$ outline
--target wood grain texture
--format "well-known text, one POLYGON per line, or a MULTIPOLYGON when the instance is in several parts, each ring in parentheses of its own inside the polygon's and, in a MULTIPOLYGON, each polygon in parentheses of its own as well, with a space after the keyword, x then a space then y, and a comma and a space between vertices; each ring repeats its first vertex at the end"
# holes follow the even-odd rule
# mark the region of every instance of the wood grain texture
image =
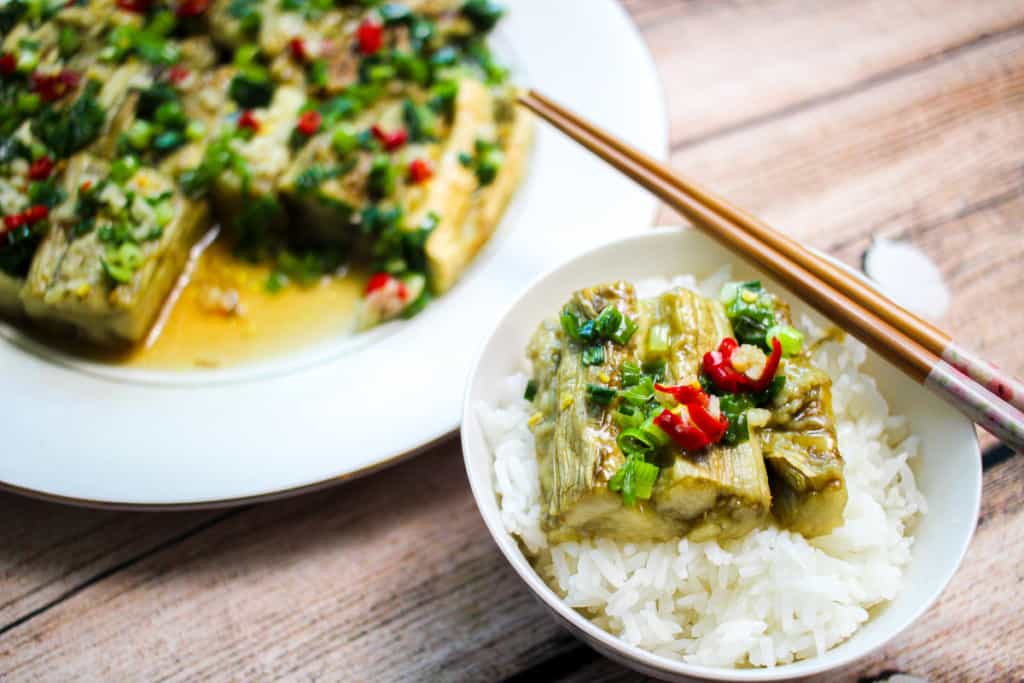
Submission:
MULTIPOLYGON (((140 514, 80 510, 0 495, 0 680, 506 680, 627 681, 638 677, 581 645, 552 621, 503 561, 473 507, 456 442, 448 442, 407 463, 345 486, 295 499, 221 512, 140 514)), ((649 41, 670 98, 673 164, 769 222, 855 264, 875 234, 911 240, 934 257, 955 294, 943 324, 953 335, 1021 375, 1024 370, 1024 301, 1017 293, 1024 283, 1024 7, 1018 0, 803 1, 628 0, 626 4, 649 41)), ((898 670, 938 680, 1024 680, 1024 568, 1024 457, 993 458, 987 470, 980 527, 963 566, 937 605, 889 647, 831 680, 856 681, 898 670)))
POLYGON ((982 2, 951 2, 947 0, 915 0, 909 3, 886 0, 833 0, 815 3, 804 0, 771 0, 755 2, 708 2, 659 0, 629 0, 626 4, 640 26, 660 69, 668 100, 675 148, 699 142, 767 118, 778 118, 811 105, 831 102, 909 69, 963 49, 989 36, 1024 27, 1024 5, 1014 0, 986 0, 982 2))

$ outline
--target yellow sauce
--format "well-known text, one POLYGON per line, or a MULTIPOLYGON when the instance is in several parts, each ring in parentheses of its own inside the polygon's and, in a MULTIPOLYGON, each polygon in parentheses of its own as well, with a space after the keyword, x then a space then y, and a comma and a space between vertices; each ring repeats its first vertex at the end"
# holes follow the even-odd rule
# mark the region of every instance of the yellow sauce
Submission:
POLYGON ((289 285, 274 294, 266 290, 266 283, 271 270, 268 266, 246 263, 233 256, 224 240, 217 240, 198 255, 182 283, 172 296, 146 341, 130 351, 110 360, 121 365, 159 369, 218 368, 251 362, 332 337, 343 336, 350 332, 357 302, 365 285, 365 276, 360 273, 350 273, 325 278, 310 286, 289 285))

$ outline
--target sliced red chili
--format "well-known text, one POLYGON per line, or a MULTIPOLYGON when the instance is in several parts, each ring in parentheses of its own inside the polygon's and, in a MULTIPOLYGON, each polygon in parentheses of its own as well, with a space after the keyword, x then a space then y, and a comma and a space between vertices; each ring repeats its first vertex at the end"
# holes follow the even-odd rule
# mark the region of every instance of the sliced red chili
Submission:
POLYGON ((373 125, 371 129, 373 135, 384 147, 388 151, 392 151, 401 147, 407 142, 408 136, 404 129, 400 129, 390 132, 385 131, 377 125, 373 125))
POLYGON ((382 289, 388 285, 394 278, 390 274, 383 272, 372 274, 368 281, 365 290, 365 294, 370 294, 375 291, 382 289))
POLYGON ((309 54, 304 40, 300 38, 292 38, 289 43, 289 50, 294 59, 300 62, 304 62, 308 60, 309 54))
POLYGON ((144 14, 148 9, 150 2, 149 0, 117 0, 116 4, 119 8, 133 13, 144 14))
POLYGON ((760 376, 755 382, 753 386, 754 393, 765 391, 771 384, 777 371, 782 355, 782 348, 781 343, 777 337, 773 337, 771 341, 772 351, 768 358, 764 368, 760 376))
POLYGON ((365 295, 369 295, 377 291, 382 290, 394 284, 395 286, 395 294, 400 301, 406 301, 409 297, 409 292, 405 283, 389 274, 384 272, 380 272, 372 275, 367 283, 365 290, 365 295))
POLYGON ((0 74, 7 75, 11 75, 16 72, 17 64, 15 56, 10 53, 6 53, 0 56, 0 74))
POLYGON ((3 222, 5 230, 5 233, 22 226, 26 222, 23 214, 15 214, 4 216, 3 222))
POLYGON ((80 83, 80 75, 76 72, 66 69, 56 74, 45 74, 35 71, 31 76, 32 90, 38 93, 44 101, 50 102, 60 99, 72 91, 80 83))
POLYGON ((237 123, 237 127, 251 130, 255 133, 260 130, 261 124, 251 110, 244 110, 239 117, 237 123))
POLYGON ((44 180, 48 178, 52 172, 54 167, 54 162, 47 156, 43 156, 32 163, 28 171, 28 178, 31 180, 44 180))
POLYGON ((699 403, 702 405, 706 405, 708 401, 708 397, 699 384, 684 385, 676 386, 670 386, 659 384, 655 384, 655 389, 660 392, 670 394, 679 404, 688 405, 692 403, 699 403))
POLYGON ((380 50, 383 45, 383 26, 380 24, 370 19, 366 19, 361 23, 357 29, 356 34, 358 48, 361 53, 365 55, 373 54, 380 50))
POLYGON ((34 223, 43 220, 48 216, 49 208, 44 205, 33 205, 21 213, 27 223, 34 223))
POLYGON ((178 17, 186 18, 198 16, 202 14, 209 8, 210 0, 185 0, 177 6, 175 12, 178 17))
POLYGON ((167 70, 166 75, 169 82, 174 85, 181 85, 190 75, 190 71, 186 67, 179 65, 174 65, 167 70))
POLYGON ((688 419, 684 419, 682 415, 674 413, 666 409, 654 419, 653 423, 661 429, 679 446, 685 450, 692 451, 703 449, 711 443, 709 437, 699 428, 691 423, 688 419))
POLYGON ((317 110, 310 110, 301 114, 298 119, 297 128, 303 135, 310 136, 315 135, 319 130, 322 123, 322 116, 317 110))
POLYGON ((704 405, 696 403, 686 405, 690 418, 693 422, 708 438, 711 443, 717 443, 723 438, 729 425, 728 419, 723 413, 716 417, 710 413, 704 405))
POLYGON ((768 388, 775 376, 781 359, 782 352, 781 343, 774 336, 771 343, 772 351, 761 374, 756 380, 736 370, 732 364, 732 355, 739 345, 735 339, 731 338, 724 339, 717 350, 706 353, 702 363, 703 370, 717 388, 730 393, 758 393, 768 388))
POLYGON ((433 175, 433 169, 429 163, 423 159, 414 159, 409 166, 409 175, 410 181, 414 184, 418 184, 429 180, 433 175))

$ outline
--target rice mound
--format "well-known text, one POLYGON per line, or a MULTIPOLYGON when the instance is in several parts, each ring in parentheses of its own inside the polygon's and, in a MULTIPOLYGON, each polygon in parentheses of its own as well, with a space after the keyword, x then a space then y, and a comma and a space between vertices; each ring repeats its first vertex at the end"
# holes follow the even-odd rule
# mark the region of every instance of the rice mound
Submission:
MULTIPOLYGON (((670 658, 719 667, 774 666, 812 657, 845 640, 870 618, 869 609, 895 597, 911 557, 912 526, 917 515, 926 512, 926 502, 918 490, 907 461, 918 454, 919 439, 909 434, 905 418, 892 416, 873 379, 858 370, 867 355, 862 344, 849 338, 820 345, 813 361, 833 378, 833 402, 848 491, 844 525, 826 536, 812 539, 772 526, 730 542, 627 543, 598 539, 549 545, 540 525, 542 503, 533 439, 527 423, 533 408, 522 398, 528 375, 522 371, 504 379, 496 405, 477 405, 479 418, 494 459, 494 483, 505 528, 517 538, 538 572, 558 595, 597 625, 630 644, 670 658)), ((723 270, 699 285, 689 276, 636 284, 641 297, 654 294, 672 285, 716 293, 729 274, 723 270)), ((823 332, 806 318, 801 323, 811 340, 823 332)))

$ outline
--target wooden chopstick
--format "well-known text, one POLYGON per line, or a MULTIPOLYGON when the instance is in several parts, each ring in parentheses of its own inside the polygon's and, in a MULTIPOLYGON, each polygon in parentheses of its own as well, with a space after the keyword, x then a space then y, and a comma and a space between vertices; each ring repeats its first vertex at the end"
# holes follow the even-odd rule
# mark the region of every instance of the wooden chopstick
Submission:
POLYGON ((699 228, 731 250, 757 263, 819 311, 853 334, 915 380, 939 395, 1015 449, 1024 450, 1024 414, 970 378, 954 370, 933 346, 942 339, 934 333, 919 339, 911 332, 927 324, 908 313, 904 316, 882 316, 875 312, 874 306, 895 307, 892 303, 861 283, 846 288, 831 277, 833 272, 842 273, 844 282, 852 280, 850 276, 744 212, 730 206, 653 159, 534 91, 525 91, 519 101, 560 130, 646 188, 689 219, 699 228), (872 295, 861 300, 849 293, 866 289, 872 295), (909 319, 917 320, 920 325, 901 325, 909 319))
POLYGON ((1019 410, 1024 410, 1024 383, 958 344, 947 333, 900 306, 844 269, 825 259, 821 258, 787 235, 774 229, 748 212, 729 203, 706 188, 661 164, 641 151, 631 147, 536 91, 527 91, 523 103, 533 108, 526 99, 559 114, 569 122, 646 167, 700 204, 743 229, 819 279, 828 283, 835 289, 925 348, 945 360, 1019 410))

